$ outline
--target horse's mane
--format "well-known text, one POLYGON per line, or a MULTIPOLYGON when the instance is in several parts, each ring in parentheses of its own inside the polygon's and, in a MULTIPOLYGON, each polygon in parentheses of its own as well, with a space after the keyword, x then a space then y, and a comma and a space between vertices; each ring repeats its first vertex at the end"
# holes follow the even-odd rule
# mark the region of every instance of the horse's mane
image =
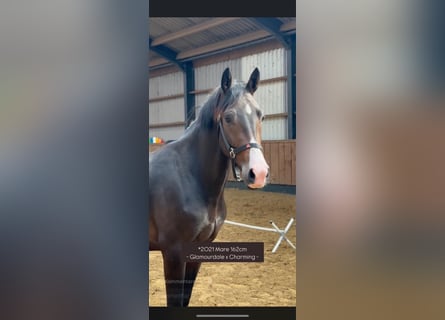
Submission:
POLYGON ((215 125, 214 116, 215 109, 218 107, 223 111, 229 106, 233 104, 241 95, 245 93, 245 83, 240 81, 235 80, 231 87, 226 94, 223 94, 222 89, 219 87, 214 90, 208 97, 200 109, 198 114, 196 118, 190 125, 187 129, 197 127, 208 130, 213 129, 215 125), (223 97, 224 101, 218 101, 223 97))

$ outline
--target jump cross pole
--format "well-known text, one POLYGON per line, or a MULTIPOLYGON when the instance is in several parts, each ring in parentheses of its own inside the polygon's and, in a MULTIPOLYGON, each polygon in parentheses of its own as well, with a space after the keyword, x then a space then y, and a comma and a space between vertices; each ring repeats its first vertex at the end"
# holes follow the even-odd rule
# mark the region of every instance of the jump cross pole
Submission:
POLYGON ((268 228, 255 226, 236 222, 225 220, 225 224, 226 223, 237 226, 253 229, 278 233, 280 234, 280 236, 271 252, 275 253, 282 241, 282 240, 286 240, 290 246, 294 249, 296 249, 295 245, 287 238, 286 233, 288 232, 294 221, 294 218, 291 218, 284 230, 279 229, 277 225, 272 221, 270 221, 271 225, 275 228, 268 228))

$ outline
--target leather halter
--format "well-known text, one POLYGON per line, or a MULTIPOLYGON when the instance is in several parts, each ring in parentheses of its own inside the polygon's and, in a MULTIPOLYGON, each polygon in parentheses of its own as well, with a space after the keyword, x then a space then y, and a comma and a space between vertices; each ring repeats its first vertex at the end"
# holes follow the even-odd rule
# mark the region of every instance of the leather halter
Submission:
POLYGON ((228 141, 224 132, 223 126, 220 118, 218 118, 218 128, 226 149, 232 162, 232 167, 233 175, 237 182, 238 181, 242 181, 239 172, 237 172, 235 168, 237 165, 235 161, 237 155, 242 152, 249 149, 254 148, 256 148, 262 150, 262 146, 256 143, 248 143, 238 147, 233 147, 228 141))

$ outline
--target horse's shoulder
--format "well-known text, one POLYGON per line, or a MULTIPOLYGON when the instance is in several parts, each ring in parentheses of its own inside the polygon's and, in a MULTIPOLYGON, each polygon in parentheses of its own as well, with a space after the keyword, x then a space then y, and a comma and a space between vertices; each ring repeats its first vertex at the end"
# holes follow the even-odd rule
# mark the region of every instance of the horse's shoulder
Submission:
POLYGON ((177 150, 166 145, 160 149, 155 152, 151 153, 149 159, 149 165, 156 167, 159 166, 163 166, 168 165, 175 162, 175 160, 179 155, 177 150))

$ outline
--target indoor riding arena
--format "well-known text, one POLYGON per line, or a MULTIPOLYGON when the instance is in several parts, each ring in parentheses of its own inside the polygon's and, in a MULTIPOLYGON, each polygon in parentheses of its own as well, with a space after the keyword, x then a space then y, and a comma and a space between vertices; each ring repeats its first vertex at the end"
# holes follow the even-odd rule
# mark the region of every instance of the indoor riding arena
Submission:
MULTIPOLYGON (((253 69, 258 68, 260 72, 260 83, 254 96, 265 116, 262 126, 262 145, 264 157, 270 169, 269 184, 261 190, 249 190, 243 183, 235 180, 230 169, 225 191, 227 210, 226 220, 214 242, 264 242, 264 262, 203 262, 197 276, 189 306, 296 306, 296 223, 296 198, 295 194, 296 176, 296 159, 295 34, 295 18, 150 18, 149 107, 149 149, 151 153, 180 137, 195 118, 207 96, 220 84, 221 74, 229 66, 234 79, 246 81, 253 69)), ((149 251, 149 306, 167 306, 162 255, 160 251, 149 251)))
MULTIPOLYGON (((215 241, 232 242, 264 242, 265 255, 263 263, 250 262, 246 263, 217 263, 211 262, 202 264, 193 291, 190 306, 294 306, 296 299, 296 264, 295 251, 287 242, 283 241, 274 254, 272 250, 279 237, 278 233, 257 230, 225 224, 220 231, 215 241)), ((295 195, 271 192, 244 190, 233 188, 227 188, 225 195, 228 208, 228 219, 245 224, 270 227, 269 220, 273 220, 279 228, 284 228, 295 212, 295 195)), ((166 306, 166 301, 162 261, 162 254, 158 251, 150 252, 150 263, 149 302, 150 306, 166 306)), ((295 244, 295 224, 288 230, 287 237, 295 244)))

